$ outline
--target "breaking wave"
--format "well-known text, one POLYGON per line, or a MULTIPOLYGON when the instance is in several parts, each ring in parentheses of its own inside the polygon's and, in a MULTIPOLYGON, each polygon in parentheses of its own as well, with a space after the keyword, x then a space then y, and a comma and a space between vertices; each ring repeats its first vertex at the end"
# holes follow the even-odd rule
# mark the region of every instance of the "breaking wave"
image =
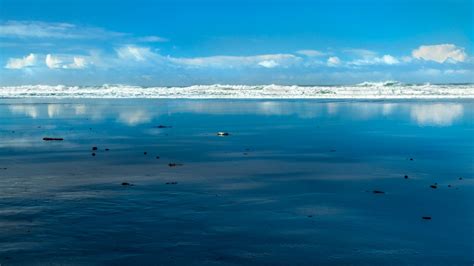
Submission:
POLYGON ((70 98, 196 98, 200 99, 213 98, 247 99, 270 99, 274 98, 295 99, 313 98, 320 99, 342 99, 346 98, 365 99, 390 99, 429 98, 474 98, 474 84, 404 84, 394 81, 384 82, 366 82, 355 85, 333 86, 309 86, 287 85, 260 85, 256 86, 246 85, 198 85, 183 87, 145 87, 125 85, 79 86, 71 86, 59 85, 55 86, 45 85, 0 86, 0 98, 41 97, 70 98))

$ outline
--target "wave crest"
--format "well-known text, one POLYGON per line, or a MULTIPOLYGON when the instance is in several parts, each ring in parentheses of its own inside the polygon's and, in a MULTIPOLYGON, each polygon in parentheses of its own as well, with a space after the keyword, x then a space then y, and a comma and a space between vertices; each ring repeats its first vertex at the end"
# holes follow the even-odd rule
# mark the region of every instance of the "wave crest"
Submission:
POLYGON ((183 87, 145 87, 116 84, 105 84, 101 86, 32 85, 16 86, 6 86, 0 87, 0 98, 39 97, 74 98, 202 98, 225 98, 242 99, 249 98, 253 99, 270 98, 302 99, 306 98, 333 99, 353 98, 364 99, 381 99, 398 98, 402 99, 415 98, 474 98, 474 84, 447 84, 443 85, 423 84, 404 84, 393 81, 385 82, 366 82, 355 85, 337 86, 309 86, 287 85, 260 85, 256 86, 246 85, 198 85, 183 87))

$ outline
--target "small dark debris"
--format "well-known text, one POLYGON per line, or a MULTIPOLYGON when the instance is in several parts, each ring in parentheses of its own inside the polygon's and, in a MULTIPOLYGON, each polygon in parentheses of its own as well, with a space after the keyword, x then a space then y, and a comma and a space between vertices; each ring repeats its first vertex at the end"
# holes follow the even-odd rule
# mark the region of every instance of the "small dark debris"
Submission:
POLYGON ((243 152, 243 155, 247 155, 249 154, 245 152, 244 154, 243 152))
POLYGON ((459 176, 459 180, 462 180, 464 178, 460 177, 459 176))
POLYGON ((43 140, 46 141, 63 141, 63 138, 46 137, 44 137, 43 140))
POLYGON ((160 156, 156 156, 156 159, 160 159, 160 156))
POLYGON ((408 179, 408 175, 405 175, 404 178, 407 179, 408 179))
POLYGON ((132 186, 132 184, 127 182, 122 182, 121 185, 124 186, 132 186))
POLYGON ((218 132, 217 135, 220 136, 228 136, 231 135, 227 132, 218 132))
POLYGON ((172 128, 172 126, 163 125, 159 125, 155 127, 158 128, 162 128, 160 129, 167 128, 172 128))
POLYGON ((374 190, 373 193, 376 194, 385 194, 385 192, 377 190, 374 190))
POLYGON ((437 185, 430 185, 431 188, 436 189, 437 189, 437 185))
POLYGON ((426 220, 430 220, 433 219, 429 216, 423 216, 422 219, 426 220))
POLYGON ((96 153, 93 153, 90 155, 95 156, 96 156, 96 153))
POLYGON ((330 152, 336 152, 336 150, 335 149, 331 149, 330 152))
POLYGON ((106 148, 105 151, 110 151, 110 149, 108 148, 106 148))
POLYGON ((147 155, 147 152, 144 152, 144 155, 147 155))
POLYGON ((9 168, 3 167, 5 168, 0 168, 0 170, 7 170, 9 168))
POLYGON ((312 215, 307 215, 308 218, 312 218, 314 216, 312 215))
POLYGON ((169 163, 168 166, 171 167, 181 166, 184 164, 176 163, 169 163))
POLYGON ((98 150, 98 148, 94 146, 95 147, 92 147, 93 152, 94 151, 98 150))
POLYGON ((449 183, 448 187, 452 187, 449 183))
POLYGON ((412 161, 415 159, 411 158, 408 160, 412 161))
POLYGON ((167 182, 164 184, 169 185, 175 185, 179 183, 175 181, 171 182, 167 182))

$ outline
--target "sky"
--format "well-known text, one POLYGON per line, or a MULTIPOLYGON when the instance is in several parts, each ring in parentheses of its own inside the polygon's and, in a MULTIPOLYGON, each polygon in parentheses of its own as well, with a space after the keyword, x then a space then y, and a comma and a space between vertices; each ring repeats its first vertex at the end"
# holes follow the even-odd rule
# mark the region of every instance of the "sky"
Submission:
POLYGON ((330 84, 352 84, 361 82, 394 80, 409 83, 463 83, 474 82, 474 17, 474 5, 472 0, 352 0, 322 0, 316 1, 288 0, 200 0, 120 0, 0 0, 0 85, 55 84, 77 85, 126 84, 148 86, 182 86, 200 84, 288 84, 307 85, 330 84))

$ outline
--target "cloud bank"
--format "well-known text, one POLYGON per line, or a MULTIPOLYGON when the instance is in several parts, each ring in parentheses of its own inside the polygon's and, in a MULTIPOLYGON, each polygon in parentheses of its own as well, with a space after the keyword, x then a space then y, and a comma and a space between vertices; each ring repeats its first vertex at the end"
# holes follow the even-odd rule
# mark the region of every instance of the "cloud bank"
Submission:
POLYGON ((10 69, 22 69, 28 67, 34 66, 36 62, 36 58, 35 54, 31 53, 30 54, 22 58, 10 58, 5 66, 5 68, 10 69))
POLYGON ((412 51, 412 56, 417 59, 421 59, 429 61, 434 61, 438 63, 450 62, 452 63, 463 62, 467 59, 467 55, 465 52, 464 48, 458 47, 453 44, 441 44, 439 45, 423 45, 416 49, 412 51))
POLYGON ((181 49, 169 40, 157 35, 138 36, 128 33, 118 32, 97 27, 83 26, 70 23, 56 23, 37 21, 0 21, 0 47, 10 51, 0 55, 0 62, 4 68, 0 76, 0 82, 12 81, 30 83, 41 83, 41 78, 66 81, 68 77, 73 77, 80 81, 86 79, 83 73, 88 73, 88 80, 96 80, 97 77, 112 78, 110 82, 115 82, 120 77, 120 81, 126 83, 130 80, 147 81, 168 80, 166 76, 172 77, 176 80, 191 79, 191 84, 212 83, 241 83, 254 83, 258 80, 268 83, 314 84, 320 82, 346 82, 350 80, 356 83, 368 80, 376 81, 385 80, 392 80, 432 82, 468 82, 473 80, 473 61, 464 48, 453 43, 437 44, 426 44, 404 51, 375 51, 364 48, 339 48, 305 47, 299 50, 266 52, 239 54, 183 55, 181 49))

